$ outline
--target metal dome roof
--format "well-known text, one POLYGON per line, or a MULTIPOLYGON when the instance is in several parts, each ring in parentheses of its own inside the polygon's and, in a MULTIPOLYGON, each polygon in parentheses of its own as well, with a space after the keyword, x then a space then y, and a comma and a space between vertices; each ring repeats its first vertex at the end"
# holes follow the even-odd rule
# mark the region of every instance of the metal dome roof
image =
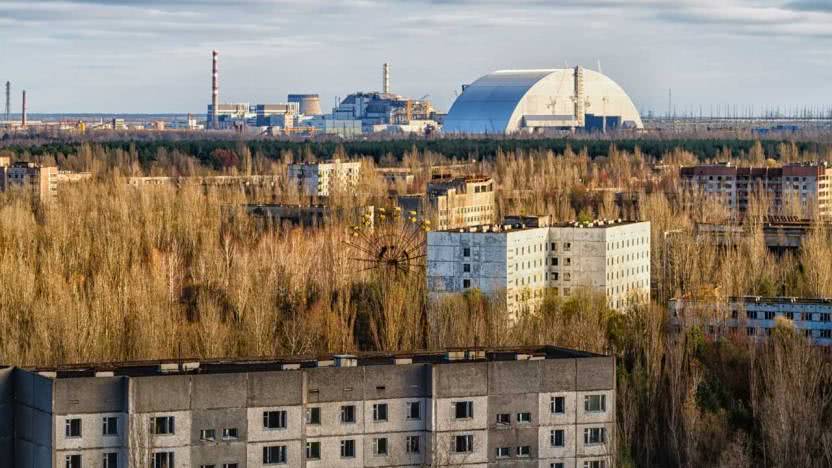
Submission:
MULTIPOLYGON (((485 75, 467 87, 454 103, 444 121, 443 131, 450 133, 512 133, 533 125, 535 121, 564 121, 574 118, 575 94, 574 77, 575 69, 521 70, 504 70, 485 75)), ((643 128, 642 121, 636 108, 622 88, 606 76, 594 71, 583 69, 584 81, 585 114, 620 118, 621 125, 643 128)))

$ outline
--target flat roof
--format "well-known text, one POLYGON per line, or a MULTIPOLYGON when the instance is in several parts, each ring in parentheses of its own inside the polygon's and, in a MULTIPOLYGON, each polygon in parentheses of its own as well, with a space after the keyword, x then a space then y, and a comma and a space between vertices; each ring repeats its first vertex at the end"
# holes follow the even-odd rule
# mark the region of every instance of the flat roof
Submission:
MULTIPOLYGON (((832 304, 832 298, 789 297, 787 296, 775 296, 771 297, 757 296, 731 296, 726 298, 726 303, 739 302, 746 304, 752 303, 767 304, 832 304)), ((694 298, 674 298, 670 300, 676 302, 711 303, 718 302, 714 300, 694 298)))
MULTIPOLYGON (((431 231, 434 232, 457 233, 501 233, 523 231, 534 229, 563 228, 586 229, 603 229, 643 223, 647 223, 649 221, 634 221, 630 220, 614 221, 610 220, 605 222, 605 224, 600 224, 596 221, 592 224, 579 224, 576 222, 568 222, 550 223, 545 226, 534 226, 518 224, 490 224, 471 226, 463 228, 452 228, 443 230, 431 231), (510 226, 509 230, 505 226, 510 226)), ((537 218, 534 216, 530 216, 526 218, 532 219, 537 218)))
POLYGON ((411 364, 425 364, 503 361, 517 361, 531 359, 567 359, 601 357, 605 355, 546 345, 536 346, 483 348, 478 347, 464 348, 452 348, 436 351, 403 352, 399 353, 368 352, 349 354, 330 354, 318 356, 257 357, 249 358, 215 358, 207 359, 187 358, 124 362, 68 364, 49 367, 21 367, 26 370, 43 374, 51 378, 69 378, 94 377, 99 373, 115 376, 135 377, 161 375, 210 374, 275 371, 327 367, 336 367, 335 362, 340 359, 355 359, 355 366, 395 365, 409 359, 411 364))

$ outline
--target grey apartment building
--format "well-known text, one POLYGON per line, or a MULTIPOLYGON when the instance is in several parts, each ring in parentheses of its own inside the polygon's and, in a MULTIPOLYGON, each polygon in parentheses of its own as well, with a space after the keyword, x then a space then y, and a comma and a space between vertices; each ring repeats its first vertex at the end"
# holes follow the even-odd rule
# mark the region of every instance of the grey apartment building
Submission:
POLYGON ((327 467, 413 467, 436 466, 493 467, 606 468, 613 466, 615 439, 615 360, 611 357, 547 346, 506 349, 479 349, 410 354, 370 354, 266 360, 234 360, 172 361, 78 366, 43 369, 3 368, 0 374, 0 460, 19 468, 144 467, 160 468, 327 467))

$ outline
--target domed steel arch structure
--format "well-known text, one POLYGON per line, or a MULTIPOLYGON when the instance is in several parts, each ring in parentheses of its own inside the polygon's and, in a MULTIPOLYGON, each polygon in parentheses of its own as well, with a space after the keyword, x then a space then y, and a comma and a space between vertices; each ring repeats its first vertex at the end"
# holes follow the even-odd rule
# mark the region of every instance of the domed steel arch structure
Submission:
POLYGON ((456 100, 444 120, 443 129, 444 133, 493 134, 508 134, 526 131, 530 132, 548 129, 577 129, 596 130, 616 128, 643 128, 643 124, 637 109, 625 91, 609 77, 597 72, 577 67, 564 69, 528 70, 508 70, 498 71, 484 76, 464 88, 463 92, 456 100))

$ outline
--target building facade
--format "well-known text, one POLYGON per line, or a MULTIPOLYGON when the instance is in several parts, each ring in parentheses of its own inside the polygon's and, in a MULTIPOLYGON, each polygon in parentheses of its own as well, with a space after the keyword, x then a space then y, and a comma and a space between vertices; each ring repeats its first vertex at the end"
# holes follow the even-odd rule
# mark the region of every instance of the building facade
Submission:
POLYGON ((398 355, 334 356, 314 360, 163 362, 42 369, 0 368, 0 459, 15 468, 148 467, 156 468, 337 467, 419 467, 428 466, 590 468, 611 468, 615 446, 615 358, 552 347, 474 350, 398 355))
POLYGON ((428 184, 426 195, 406 195, 399 197, 399 205, 405 211, 415 211, 422 216, 430 220, 435 229, 442 230, 478 226, 495 222, 496 216, 496 205, 493 179, 485 176, 474 176, 448 177, 440 176, 432 179, 428 184))
POLYGON ((26 190, 30 190, 33 196, 43 201, 54 200, 57 196, 57 191, 59 175, 57 167, 51 166, 43 166, 36 163, 21 161, 17 161, 12 164, 7 156, 0 158, 0 191, 5 191, 14 187, 19 187, 26 190))
POLYGON ((584 287, 604 292, 611 307, 618 308, 626 306, 629 300, 645 300, 649 298, 650 286, 650 222, 599 222, 583 225, 565 225, 549 226, 544 218, 538 221, 506 224, 427 233, 427 273, 428 289, 434 298, 476 289, 505 301, 508 312, 515 313, 525 309, 533 309, 541 303, 547 290, 559 296, 570 296, 578 288, 584 287))
POLYGON ((306 195, 324 197, 329 196, 336 187, 343 190, 355 187, 359 181, 361 165, 360 161, 343 161, 336 159, 328 162, 310 163, 299 163, 291 164, 288 169, 288 178, 290 182, 295 181, 300 191, 306 195))
POLYGON ((684 188, 688 191, 701 194, 721 202, 734 216, 741 217, 746 214, 755 194, 765 195, 769 201, 769 215, 789 215, 807 218, 830 218, 832 211, 830 205, 830 180, 832 169, 825 164, 795 164, 778 167, 737 167, 729 163, 723 164, 681 167, 680 176, 684 188))
POLYGON ((832 346, 832 299, 823 298, 769 297, 746 296, 742 297, 730 297, 723 301, 690 299, 674 299, 669 302, 668 310, 672 323, 678 327, 699 326, 709 335, 715 337, 736 334, 743 335, 755 340, 764 340, 780 322, 784 321, 813 343, 820 346, 832 346))

